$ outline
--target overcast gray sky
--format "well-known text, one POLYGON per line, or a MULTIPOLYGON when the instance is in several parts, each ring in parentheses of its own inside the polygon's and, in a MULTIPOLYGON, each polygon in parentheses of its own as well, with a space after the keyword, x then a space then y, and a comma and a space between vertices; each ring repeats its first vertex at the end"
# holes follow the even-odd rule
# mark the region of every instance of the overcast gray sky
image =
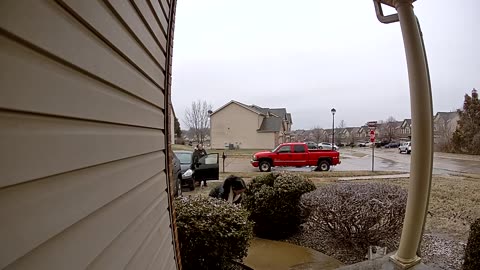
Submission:
MULTIPOLYGON (((294 0, 180 0, 177 6, 173 60, 172 98, 175 110, 184 129, 183 119, 185 110, 195 99, 207 100, 215 109, 232 100, 267 107, 285 107, 293 116, 293 129, 306 129, 318 126, 327 128, 331 126, 331 108, 336 107, 336 119, 345 121, 348 126, 359 126, 370 120, 381 120, 393 115, 398 121, 410 117, 407 69, 399 23, 384 25, 377 21, 372 0, 294 0)), ((480 0, 418 0, 414 5, 423 30, 432 79, 434 111, 450 111, 462 105, 463 95, 475 87, 480 89, 480 0)))

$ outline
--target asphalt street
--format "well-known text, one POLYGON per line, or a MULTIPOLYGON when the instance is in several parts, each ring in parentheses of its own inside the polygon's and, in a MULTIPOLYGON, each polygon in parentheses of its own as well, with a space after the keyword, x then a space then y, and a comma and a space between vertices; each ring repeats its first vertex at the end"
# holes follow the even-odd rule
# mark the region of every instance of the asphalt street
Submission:
MULTIPOLYGON (((434 154, 433 174, 453 174, 457 173, 480 174, 480 157, 476 156, 461 155, 438 153, 434 154)), ((375 149, 374 168, 377 171, 394 171, 409 172, 410 168, 410 159, 411 155, 407 154, 401 154, 395 149, 375 149)), ((332 171, 350 171, 371 170, 371 166, 372 154, 371 149, 365 148, 356 148, 354 149, 343 149, 340 151, 341 155, 341 164, 332 168, 332 171)), ((231 157, 226 160, 224 169, 228 172, 239 172, 258 171, 258 168, 253 168, 250 164, 249 158, 244 157, 231 157)), ((308 171, 314 168, 305 167, 307 168, 274 168, 274 170, 303 171, 308 171)))

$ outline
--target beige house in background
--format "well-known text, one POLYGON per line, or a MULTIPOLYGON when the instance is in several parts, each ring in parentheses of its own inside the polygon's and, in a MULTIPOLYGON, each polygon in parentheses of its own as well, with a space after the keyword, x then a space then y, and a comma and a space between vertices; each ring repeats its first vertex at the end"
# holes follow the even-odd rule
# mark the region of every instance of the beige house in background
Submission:
POLYGON ((291 139, 290 134, 292 122, 291 114, 284 108, 265 108, 254 105, 247 105, 233 100, 218 109, 211 114, 211 147, 215 149, 222 149, 231 146, 246 149, 272 149, 277 145, 284 142, 289 142, 291 139))
POLYGON ((443 143, 448 142, 451 138, 457 127, 458 122, 460 118, 459 114, 456 112, 438 112, 434 117, 434 143, 443 143))
POLYGON ((399 128, 399 137, 400 141, 407 141, 411 140, 412 123, 411 119, 404 119, 402 122, 402 123, 399 128))

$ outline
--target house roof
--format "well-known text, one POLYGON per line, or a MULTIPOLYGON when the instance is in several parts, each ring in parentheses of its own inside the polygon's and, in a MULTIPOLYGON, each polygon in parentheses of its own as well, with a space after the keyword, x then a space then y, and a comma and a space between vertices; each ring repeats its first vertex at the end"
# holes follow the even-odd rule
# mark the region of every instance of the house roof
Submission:
POLYGON ((277 132, 281 131, 282 125, 283 120, 289 121, 291 124, 291 114, 286 112, 288 111, 284 108, 264 108, 253 104, 251 105, 247 105, 237 101, 233 100, 214 111, 211 115, 212 115, 223 109, 231 104, 235 104, 251 111, 259 115, 268 116, 263 119, 261 126, 258 130, 260 132, 277 132))
MULTIPOLYGON (((257 114, 262 114, 260 115, 266 114, 261 111, 253 107, 234 100, 231 100, 231 101, 224 105, 219 108, 212 113, 211 115, 213 115, 220 111, 231 104, 235 104, 253 112, 257 114)), ((259 106, 258 108, 260 108, 259 106)))
POLYGON ((269 113, 279 117, 288 121, 291 123, 291 114, 287 112, 286 108, 266 108, 255 105, 250 105, 253 109, 258 111, 266 115, 267 114, 269 113))
POLYGON ((260 129, 257 131, 262 132, 277 132, 281 130, 282 120, 283 122, 282 118, 273 116, 273 117, 264 118, 264 121, 263 119, 260 129))
POLYGON ((354 133, 358 132, 360 128, 358 127, 348 127, 344 129, 346 130, 350 133, 354 133))
POLYGON ((268 114, 268 110, 269 112, 268 108, 263 108, 256 105, 249 105, 249 107, 258 112, 262 114, 266 114, 264 115, 268 114))
MULTIPOLYGON (((324 131, 327 135, 331 135, 332 133, 332 129, 324 129, 324 131)), ((336 128, 335 130, 337 130, 336 128)), ((336 132, 337 134, 337 131, 336 132)))
POLYGON ((363 133, 367 131, 368 129, 369 131, 369 127, 367 126, 362 126, 356 131, 359 133, 363 133))
POLYGON ((394 124, 395 128, 400 128, 403 122, 404 121, 396 121, 394 124))
POLYGON ((435 119, 439 119, 440 118, 447 122, 457 117, 458 115, 458 113, 456 112, 437 112, 436 116, 435 114, 435 119))
POLYGON ((411 126, 411 119, 404 119, 401 125, 401 127, 405 127, 405 125, 410 126, 411 126))
POLYGON ((283 119, 287 120, 287 112, 285 108, 266 108, 269 112, 283 119))

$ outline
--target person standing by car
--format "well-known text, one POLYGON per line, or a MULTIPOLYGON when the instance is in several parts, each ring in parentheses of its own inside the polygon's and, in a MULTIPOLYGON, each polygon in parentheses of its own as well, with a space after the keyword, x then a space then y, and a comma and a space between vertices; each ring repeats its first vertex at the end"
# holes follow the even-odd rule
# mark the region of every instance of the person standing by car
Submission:
POLYGON ((235 204, 240 204, 242 200, 242 194, 246 189, 246 185, 243 179, 234 175, 230 175, 230 176, 226 178, 223 184, 211 190, 209 194, 210 197, 213 197, 218 199, 222 199, 230 203, 235 204))
MULTIPOLYGON (((207 153, 202 144, 198 144, 195 148, 194 153, 193 151, 192 158, 191 168, 194 172, 197 165, 202 157, 207 155, 207 153)), ((203 180, 204 187, 205 186, 206 188, 207 184, 206 179, 196 179, 194 173, 194 176, 195 180, 199 182, 201 186, 203 180)))

